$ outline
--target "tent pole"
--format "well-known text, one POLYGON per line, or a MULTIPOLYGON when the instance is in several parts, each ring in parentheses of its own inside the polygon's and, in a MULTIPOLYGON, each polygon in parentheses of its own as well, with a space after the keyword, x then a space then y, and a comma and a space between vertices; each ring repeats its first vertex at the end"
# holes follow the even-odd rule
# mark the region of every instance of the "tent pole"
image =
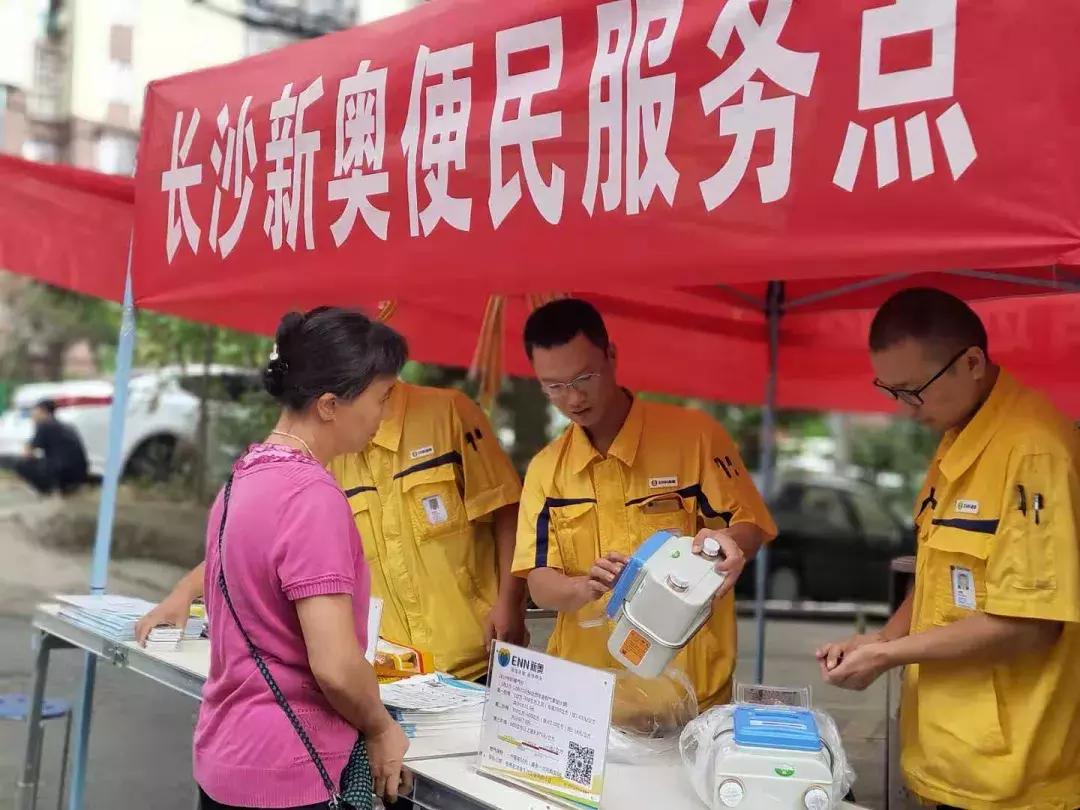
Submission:
POLYGON ((784 310, 789 311, 806 306, 816 304, 852 293, 869 289, 908 278, 912 274, 905 272, 899 272, 865 279, 840 285, 823 291, 798 298, 792 298, 784 303, 784 310))
POLYGON ((1080 280, 1073 280, 1068 273, 1059 273, 1060 278, 1052 279, 1046 279, 1025 276, 1020 274, 996 271, 964 270, 947 271, 951 275, 987 280, 1053 290, 1072 292, 1080 292, 1080 280))
MULTIPOLYGON (((779 334, 779 328, 784 287, 783 282, 771 281, 768 286, 766 309, 768 333, 768 366, 764 408, 762 413, 761 436, 761 459, 762 495, 767 501, 772 498, 774 487, 776 459, 775 437, 779 334)), ((755 669, 755 682, 764 683, 765 641, 765 606, 768 572, 768 549, 763 545, 757 554, 755 569, 755 615, 757 638, 755 669)))
MULTIPOLYGON (((124 292, 121 324, 118 341, 114 387, 110 418, 105 472, 102 485, 90 578, 90 594, 105 593, 118 487, 122 472, 124 428, 135 341, 135 313, 131 274, 132 248, 130 242, 124 292)), ((81 810, 84 798, 87 759, 97 660, 95 655, 86 653, 81 694, 75 717, 74 752, 72 759, 68 810, 81 810)))

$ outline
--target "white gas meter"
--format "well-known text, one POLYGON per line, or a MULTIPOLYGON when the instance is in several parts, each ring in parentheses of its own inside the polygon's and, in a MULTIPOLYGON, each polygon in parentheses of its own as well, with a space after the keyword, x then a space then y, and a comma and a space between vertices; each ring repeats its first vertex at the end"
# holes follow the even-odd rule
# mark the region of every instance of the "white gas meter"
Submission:
POLYGON ((658 677, 675 656, 706 622, 711 614, 713 598, 725 579, 725 575, 716 571, 715 566, 720 558, 720 545, 715 539, 707 539, 701 554, 692 552, 693 538, 660 531, 648 539, 630 558, 614 587, 606 613, 616 624, 607 644, 612 656, 631 671, 645 678, 658 677))

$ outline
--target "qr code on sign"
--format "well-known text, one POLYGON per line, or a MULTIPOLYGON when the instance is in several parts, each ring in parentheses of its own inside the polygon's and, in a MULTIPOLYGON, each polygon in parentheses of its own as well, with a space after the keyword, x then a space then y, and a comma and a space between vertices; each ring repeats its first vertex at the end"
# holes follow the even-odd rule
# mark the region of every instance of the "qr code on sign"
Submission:
POLYGON ((568 757, 565 775, 566 779, 587 788, 591 788, 595 752, 593 748, 579 745, 571 741, 568 744, 568 757))

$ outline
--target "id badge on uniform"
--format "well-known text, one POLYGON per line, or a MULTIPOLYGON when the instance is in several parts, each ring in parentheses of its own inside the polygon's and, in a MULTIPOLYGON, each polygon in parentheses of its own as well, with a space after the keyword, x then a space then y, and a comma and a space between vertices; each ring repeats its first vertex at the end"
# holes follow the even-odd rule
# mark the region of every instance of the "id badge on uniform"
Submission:
POLYGON ((969 610, 976 610, 976 603, 974 576, 970 569, 958 566, 951 566, 953 603, 956 607, 969 610))
POLYGON ((433 495, 422 499, 422 505, 431 526, 438 526, 448 521, 448 515, 445 504, 439 495, 433 495))

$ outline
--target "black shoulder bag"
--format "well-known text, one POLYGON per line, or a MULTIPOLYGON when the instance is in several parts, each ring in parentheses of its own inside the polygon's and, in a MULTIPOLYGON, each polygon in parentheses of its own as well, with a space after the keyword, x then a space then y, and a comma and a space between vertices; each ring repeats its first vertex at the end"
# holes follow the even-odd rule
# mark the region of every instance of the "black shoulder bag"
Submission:
POLYGON ((244 628, 231 599, 225 579, 223 544, 227 516, 233 480, 231 475, 226 483, 223 496, 222 517, 218 535, 218 585, 227 606, 260 673, 306 749, 329 795, 329 808, 345 807, 354 810, 373 810, 373 779, 363 736, 359 735, 340 777, 340 790, 336 788, 314 746, 271 674, 263 658, 244 628))

